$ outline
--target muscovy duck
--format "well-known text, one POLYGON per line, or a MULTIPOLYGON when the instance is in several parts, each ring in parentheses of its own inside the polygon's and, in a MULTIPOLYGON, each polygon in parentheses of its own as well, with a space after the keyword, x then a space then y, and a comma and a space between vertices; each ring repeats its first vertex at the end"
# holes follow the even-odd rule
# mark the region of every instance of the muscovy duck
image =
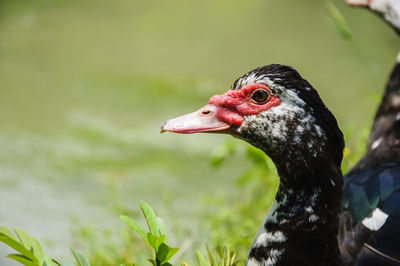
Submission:
POLYGON ((325 105, 314 88, 294 69, 288 66, 273 64, 252 70, 235 81, 230 89, 225 94, 212 96, 207 105, 197 111, 165 122, 161 128, 161 132, 191 133, 204 132, 225 133, 244 140, 265 152, 275 163, 280 179, 280 184, 274 201, 264 221, 257 232, 250 249, 246 265, 342 265, 337 237, 342 193, 343 178, 340 167, 342 159, 344 144, 343 136, 335 118, 325 105))
MULTIPOLYGON (((400 265, 400 63, 397 62, 390 77, 373 123, 367 145, 367 152, 344 178, 343 207, 344 212, 341 218, 340 237, 342 259, 346 265, 400 265)), ((400 33, 400 0, 373 0, 366 1, 346 0, 351 4, 364 5, 373 10, 378 10, 389 23, 400 33)))

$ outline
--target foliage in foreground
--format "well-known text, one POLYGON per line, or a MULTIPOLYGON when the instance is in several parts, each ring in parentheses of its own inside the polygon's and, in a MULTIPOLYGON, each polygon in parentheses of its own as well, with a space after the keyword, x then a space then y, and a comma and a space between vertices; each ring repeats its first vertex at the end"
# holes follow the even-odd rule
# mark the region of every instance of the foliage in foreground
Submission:
MULTIPOLYGON (((58 260, 50 258, 43 250, 39 242, 34 238, 21 229, 14 228, 15 234, 6 227, 0 226, 0 241, 7 245, 19 253, 8 254, 7 257, 27 266, 56 266, 54 265, 67 266, 75 265, 82 266, 90 266, 89 260, 79 250, 71 249, 74 258, 73 262, 65 260, 58 260)), ((153 251, 155 257, 147 259, 153 266, 173 266, 169 261, 176 253, 180 249, 170 247, 166 242, 166 233, 164 221, 159 216, 158 218, 150 205, 144 201, 140 201, 139 204, 148 227, 149 231, 147 232, 142 228, 132 219, 124 215, 120 216, 121 220, 137 233, 153 251)), ((207 246, 207 259, 198 251, 196 251, 196 256, 199 266, 233 266, 237 265, 238 261, 236 253, 232 252, 227 248, 218 247, 211 249, 207 246)), ((181 262, 181 266, 188 266, 186 262, 181 262)), ((134 266, 134 262, 127 264, 120 264, 134 266)))
POLYGON ((143 201, 140 201, 139 204, 148 226, 149 232, 146 233, 135 221, 128 217, 123 215, 119 218, 124 222, 138 234, 154 251, 155 257, 148 260, 154 265, 168 266, 172 264, 168 263, 171 258, 180 248, 173 248, 166 244, 166 236, 165 225, 162 219, 156 216, 151 206, 143 201))
MULTIPOLYGON (((40 244, 35 238, 31 236, 21 229, 17 228, 14 228, 14 233, 7 228, 0 225, 0 241, 12 248, 19 253, 15 253, 7 255, 7 257, 16 261, 24 265, 31 266, 51 266, 55 265, 66 266, 74 265, 70 261, 66 261, 51 259, 43 250, 40 244)), ((70 249, 73 255, 75 260, 75 265, 81 266, 88 266, 90 265, 87 259, 80 251, 74 249, 70 249)))

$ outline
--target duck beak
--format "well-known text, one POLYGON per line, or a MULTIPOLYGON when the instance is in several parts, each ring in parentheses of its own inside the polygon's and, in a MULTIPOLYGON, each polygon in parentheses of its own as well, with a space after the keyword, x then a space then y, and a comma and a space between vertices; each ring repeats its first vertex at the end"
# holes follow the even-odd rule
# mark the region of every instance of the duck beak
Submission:
POLYGON ((161 128, 161 133, 168 131, 177 133, 186 134, 205 132, 220 132, 228 129, 232 126, 220 120, 217 117, 217 106, 209 104, 195 112, 191 113, 172 119, 165 121, 161 128))

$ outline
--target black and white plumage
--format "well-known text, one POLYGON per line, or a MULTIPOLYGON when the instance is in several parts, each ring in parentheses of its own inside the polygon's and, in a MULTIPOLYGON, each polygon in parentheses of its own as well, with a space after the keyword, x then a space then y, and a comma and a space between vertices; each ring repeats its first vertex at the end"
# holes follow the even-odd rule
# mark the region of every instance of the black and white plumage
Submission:
POLYGON ((343 136, 334 117, 321 100, 316 90, 291 67, 276 64, 260 67, 251 71, 235 81, 230 90, 224 94, 213 96, 208 105, 193 113, 167 121, 162 127, 162 131, 168 131, 180 133, 212 132, 227 133, 244 140, 265 152, 275 162, 280 178, 280 184, 274 202, 256 235, 250 249, 246 265, 341 265, 341 261, 337 238, 343 179, 340 167, 344 145, 343 136))
MULTIPOLYGON (((343 209, 344 213, 341 219, 340 233, 342 259, 346 265, 400 265, 400 65, 398 57, 387 85, 373 123, 367 145, 367 152, 344 178, 343 209)), ((374 0, 362 1, 348 0, 349 3, 367 6, 372 10, 379 12, 388 23, 400 34, 400 0, 374 0)))
POLYGON ((398 163, 381 163, 371 166, 354 170, 345 176, 345 180, 343 200, 343 206, 345 213, 341 220, 350 224, 345 225, 348 232, 343 232, 344 236, 341 245, 342 258, 346 265, 399 265, 400 239, 400 167, 398 163))
POLYGON ((367 152, 350 172, 344 178, 343 210, 348 213, 351 220, 351 226, 347 226, 348 235, 344 237, 341 247, 343 258, 351 266, 354 262, 358 265, 372 265, 368 263, 373 260, 378 261, 380 265, 400 265, 400 259, 400 65, 398 62, 394 68, 375 118, 368 141, 367 152), (355 239, 353 230, 359 232, 361 229, 364 233, 362 238, 355 239))
POLYGON ((343 210, 349 212, 353 227, 347 227, 350 236, 343 236, 344 240, 341 246, 344 259, 350 266, 353 262, 359 265, 369 265, 369 261, 375 260, 382 265, 400 265, 400 229, 400 203, 400 63, 397 62, 390 77, 372 126, 367 146, 367 152, 345 178, 343 201, 343 210), (354 239, 352 231, 366 227, 362 242, 354 239))

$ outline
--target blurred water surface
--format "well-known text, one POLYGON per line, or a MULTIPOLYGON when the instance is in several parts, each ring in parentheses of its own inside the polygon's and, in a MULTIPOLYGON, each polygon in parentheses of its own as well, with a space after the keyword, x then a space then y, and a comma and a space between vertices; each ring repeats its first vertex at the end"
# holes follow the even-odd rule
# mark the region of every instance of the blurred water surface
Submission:
MULTIPOLYGON (((370 120, 400 44, 394 33, 377 17, 363 10, 351 9, 340 1, 334 1, 348 21, 353 34, 352 41, 343 40, 331 29, 324 1, 305 0, 301 1, 252 0, 246 1, 195 1, 173 0, 169 1, 43 0, 33 1, 3 0, 0 5, 0 225, 22 227, 45 243, 53 256, 68 256, 70 221, 73 216, 81 223, 92 223, 101 226, 119 226, 118 216, 110 210, 115 199, 137 210, 137 199, 144 199, 151 203, 167 221, 172 219, 179 229, 174 241, 178 244, 188 237, 202 240, 206 229, 202 227, 202 215, 208 211, 202 200, 203 196, 221 194, 228 200, 241 197, 233 179, 245 166, 238 155, 220 169, 213 169, 209 163, 210 151, 226 137, 209 135, 181 136, 159 133, 159 127, 164 120, 201 107, 211 95, 224 92, 237 77, 251 69, 263 64, 280 63, 292 65, 316 87, 341 124, 353 124, 357 127, 370 120), (118 191, 118 196, 110 196, 110 187, 118 191)), ((1 255, 8 251, 0 244, 1 255)), ((1 256, 1 265, 9 262, 1 256)))

